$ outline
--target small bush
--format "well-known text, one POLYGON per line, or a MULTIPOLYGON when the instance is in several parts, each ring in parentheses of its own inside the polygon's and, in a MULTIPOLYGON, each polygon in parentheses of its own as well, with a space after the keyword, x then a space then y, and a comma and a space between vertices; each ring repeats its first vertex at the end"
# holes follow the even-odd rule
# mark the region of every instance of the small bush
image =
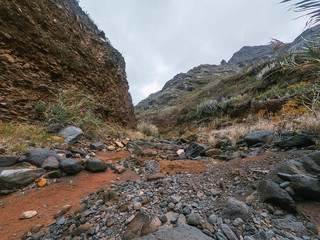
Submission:
POLYGON ((53 123, 57 122, 66 125, 73 125, 84 129, 85 130, 95 130, 102 126, 102 120, 99 116, 95 110, 100 104, 94 97, 81 91, 70 89, 61 92, 55 100, 46 104, 41 103, 35 106, 35 112, 43 112, 44 120, 49 123, 53 123))
POLYGON ((217 100, 213 99, 214 100, 210 99, 212 100, 207 100, 199 104, 197 108, 197 116, 198 118, 205 117, 217 117, 222 115, 227 107, 231 105, 232 105, 233 99, 222 99, 219 103, 217 100))
POLYGON ((143 123, 138 124, 137 129, 142 133, 147 136, 157 136, 158 134, 158 130, 156 126, 146 122, 141 122, 143 123))

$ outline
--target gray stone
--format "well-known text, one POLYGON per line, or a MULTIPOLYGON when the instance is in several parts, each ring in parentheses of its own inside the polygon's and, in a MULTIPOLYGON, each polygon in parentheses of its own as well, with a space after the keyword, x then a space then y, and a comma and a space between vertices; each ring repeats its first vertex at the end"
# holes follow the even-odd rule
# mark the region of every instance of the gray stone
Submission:
POLYGON ((187 223, 192 226, 202 225, 201 224, 202 219, 200 215, 201 214, 195 213, 190 213, 187 217, 187 223))
POLYGON ((302 234, 307 233, 307 229, 304 226, 302 222, 297 222, 295 218, 291 215, 287 215, 285 219, 273 219, 272 221, 281 229, 285 230, 289 230, 298 234, 302 234))
POLYGON ((170 202, 171 202, 175 204, 179 203, 181 199, 181 197, 177 195, 174 195, 170 196, 170 200, 169 198, 170 202))
POLYGON ((0 167, 8 167, 13 165, 18 162, 19 158, 17 156, 13 155, 0 155, 0 167))
POLYGON ((60 158, 58 154, 54 151, 47 149, 34 149, 32 150, 31 150, 26 153, 26 157, 25 161, 30 163, 38 167, 42 167, 41 166, 46 159, 51 156, 52 156, 59 160, 60 158))
POLYGON ((60 161, 60 167, 62 171, 70 175, 76 174, 77 173, 83 170, 83 166, 82 165, 79 161, 69 158, 62 158, 60 161))
POLYGON ((293 160, 290 160, 278 165, 270 172, 266 175, 265 179, 269 179, 278 184, 282 183, 283 181, 278 175, 278 173, 286 173, 291 175, 296 174, 305 174, 306 172, 302 164, 297 161, 293 160))
POLYGON ((216 224, 217 223, 217 219, 218 219, 217 215, 213 214, 211 214, 208 219, 208 222, 211 224, 216 224))
POLYGON ((214 239, 210 237, 205 234, 200 230, 198 228, 185 224, 184 224, 172 229, 160 230, 152 234, 150 234, 146 236, 138 238, 135 238, 135 240, 182 240, 180 239, 187 240, 212 240, 214 239))
POLYGON ((277 184, 270 180, 264 180, 259 184, 258 189, 259 193, 262 201, 265 202, 271 203, 289 211, 296 212, 296 206, 294 201, 290 195, 283 189, 277 184))
POLYGON ((237 236, 235 234, 230 228, 227 224, 221 224, 221 230, 222 230, 229 240, 238 240, 237 236))
POLYGON ((16 169, 14 170, 0 170, 0 190, 10 190, 27 186, 28 185, 44 174, 46 172, 42 169, 16 169))
POLYGON ((317 178, 310 177, 305 175, 295 174, 297 175, 292 175, 291 182, 291 186, 293 189, 295 194, 295 198, 296 196, 300 198, 306 199, 310 199, 319 200, 320 198, 320 183, 317 178))
POLYGON ((206 151, 210 148, 209 147, 199 144, 195 142, 191 143, 186 149, 185 152, 185 156, 188 158, 194 158, 202 155, 206 151))
POLYGON ((51 133, 56 133, 60 131, 63 127, 61 124, 57 123, 55 123, 48 125, 46 128, 46 132, 51 133))
POLYGON ((102 151, 100 150, 104 149, 104 143, 100 142, 94 142, 96 143, 91 143, 90 145, 90 149, 95 150, 102 151))
POLYGON ((215 237, 219 240, 228 240, 228 239, 224 234, 223 232, 218 231, 217 233, 216 231, 215 237))
POLYGON ((98 159, 90 159, 88 160, 87 160, 84 166, 85 170, 87 170, 93 172, 103 171, 107 169, 108 165, 108 164, 98 159))
POLYGON ((303 147, 307 147, 313 145, 315 145, 315 143, 312 137, 312 136, 304 134, 296 134, 298 135, 290 136, 286 136, 282 139, 280 141, 276 142, 276 145, 282 148, 287 148, 298 147, 296 148, 303 147))
POLYGON ((223 151, 219 149, 210 149, 205 152, 205 156, 209 157, 222 155, 223 153, 223 151))
POLYGON ((68 126, 68 127, 62 130, 58 133, 58 136, 63 137, 65 139, 65 143, 73 143, 77 142, 79 138, 80 138, 83 133, 83 131, 79 128, 72 126, 68 126))
POLYGON ((318 229, 315 225, 315 224, 311 222, 307 222, 306 224, 306 228, 310 231, 316 235, 318 235, 318 229))
POLYGON ((232 221, 236 219, 236 218, 240 218, 246 221, 251 218, 252 212, 251 208, 244 203, 238 200, 233 198, 229 198, 222 211, 222 215, 224 219, 229 219, 232 221))
POLYGON ((52 156, 50 156, 42 163, 41 168, 42 168, 46 170, 52 170, 59 169, 60 164, 58 160, 54 157, 52 156))
POLYGON ((253 145, 259 143, 266 143, 270 140, 272 139, 272 138, 275 134, 275 132, 271 130, 258 130, 260 131, 255 131, 250 133, 245 136, 245 141, 246 141, 248 145, 253 145))

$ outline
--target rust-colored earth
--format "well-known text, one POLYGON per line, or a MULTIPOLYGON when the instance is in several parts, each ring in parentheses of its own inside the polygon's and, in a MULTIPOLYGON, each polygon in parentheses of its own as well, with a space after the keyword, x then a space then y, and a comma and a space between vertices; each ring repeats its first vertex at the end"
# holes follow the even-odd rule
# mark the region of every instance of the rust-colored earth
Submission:
POLYGON ((130 156, 130 153, 126 151, 121 151, 119 152, 99 152, 96 154, 97 158, 101 160, 106 162, 109 161, 116 162, 123 158, 126 158, 130 156))
MULTIPOLYGON (((92 192, 96 192, 100 188, 108 188, 110 185, 110 181, 114 181, 118 183, 128 180, 136 180, 138 177, 133 171, 129 170, 120 175, 115 173, 111 170, 106 170, 108 171, 97 173, 91 173, 86 171, 82 171, 78 175, 61 178, 61 182, 48 185, 43 188, 39 188, 31 191, 22 191, 0 198, 0 240, 11 239, 9 240, 20 239, 20 236, 34 226, 40 224, 44 224, 44 226, 56 220, 52 216, 64 206, 67 205, 76 206, 83 199, 92 192), (36 217, 25 220, 19 220, 20 213, 31 210, 35 210, 39 213, 36 217)), ((109 155, 112 161, 122 158, 129 153, 123 152, 117 153, 103 153, 104 159, 105 161, 109 155)))

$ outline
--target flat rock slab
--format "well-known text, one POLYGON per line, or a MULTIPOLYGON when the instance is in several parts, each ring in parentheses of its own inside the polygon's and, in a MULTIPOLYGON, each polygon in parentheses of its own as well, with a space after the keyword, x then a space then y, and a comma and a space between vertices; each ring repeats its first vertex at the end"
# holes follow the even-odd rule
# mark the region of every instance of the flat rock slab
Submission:
POLYGON ((8 167, 14 165, 16 162, 17 164, 18 158, 18 157, 14 155, 0 155, 0 167, 8 167))
POLYGON ((281 140, 275 143, 280 147, 283 148, 289 147, 287 148, 298 147, 307 147, 315 144, 315 143, 312 136, 304 134, 296 134, 298 135, 291 136, 287 136, 285 137, 281 140))
POLYGON ((194 239, 201 240, 210 240, 214 239, 206 235, 200 230, 198 228, 185 224, 183 224, 178 227, 172 229, 164 230, 160 230, 152 234, 138 238, 135 238, 135 240, 169 240, 167 239, 174 240, 196 240, 194 239))
POLYGON ((209 147, 199 144, 195 142, 191 143, 187 148, 186 147, 185 154, 187 158, 194 158, 200 156, 206 152, 209 148, 209 147))
POLYGON ((24 187, 31 183, 41 176, 46 173, 46 171, 42 169, 16 169, 14 170, 0 170, 0 190, 10 190, 19 188, 24 187))
POLYGON ((250 133, 245 136, 245 141, 248 143, 246 144, 253 145, 259 143, 267 143, 275 134, 275 132, 271 130, 258 130, 260 131, 255 131, 250 133))

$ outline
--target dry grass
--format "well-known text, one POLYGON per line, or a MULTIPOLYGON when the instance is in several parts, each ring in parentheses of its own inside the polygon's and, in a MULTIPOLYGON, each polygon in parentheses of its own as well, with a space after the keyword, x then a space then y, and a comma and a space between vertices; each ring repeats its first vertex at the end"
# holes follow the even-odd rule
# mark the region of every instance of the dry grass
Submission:
POLYGON ((18 124, 10 124, 4 123, 0 121, 0 148, 5 149, 6 153, 18 152, 22 152, 27 150, 28 143, 34 143, 41 146, 47 144, 49 145, 51 143, 50 138, 51 135, 46 133, 43 128, 44 127, 34 125, 18 124))
POLYGON ((259 130, 268 129, 276 131, 288 131, 300 133, 304 133, 314 135, 320 134, 320 123, 319 119, 310 114, 306 114, 301 116, 296 116, 295 118, 291 118, 283 119, 278 121, 274 121, 270 119, 264 119, 260 118, 258 119, 254 119, 249 122, 241 123, 236 123, 232 125, 221 130, 212 130, 207 133, 209 137, 207 142, 214 145, 220 140, 226 138, 230 140, 235 147, 237 141, 242 138, 247 134, 251 132, 259 130))

